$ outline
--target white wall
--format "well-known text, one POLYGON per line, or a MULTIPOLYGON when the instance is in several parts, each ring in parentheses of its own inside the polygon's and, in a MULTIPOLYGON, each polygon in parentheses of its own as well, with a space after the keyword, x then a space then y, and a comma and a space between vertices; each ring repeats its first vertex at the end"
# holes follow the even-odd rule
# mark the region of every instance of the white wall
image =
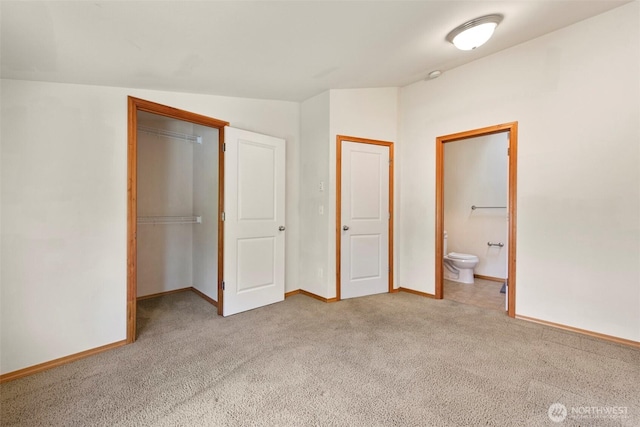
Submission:
MULTIPOLYGON (((302 231, 301 288, 325 298, 336 298, 336 237, 335 233, 336 215, 336 136, 341 135, 380 140, 392 141, 397 152, 398 88, 331 90, 303 102, 301 108, 301 227, 302 231), (323 182, 324 190, 320 192, 320 182, 323 182), (319 214, 321 205, 323 209, 323 214, 319 214)), ((396 191, 396 209, 398 204, 396 191)))
MULTIPOLYGON (((126 297, 126 176, 127 94, 228 121, 235 127, 281 137, 287 141, 287 210, 286 291, 308 286, 298 280, 300 265, 326 264, 325 281, 311 282, 308 288, 327 298, 335 296, 335 134, 395 141, 396 157, 396 226, 397 286, 434 293, 434 207, 435 137, 509 121, 519 121, 517 314, 640 341, 640 152, 640 45, 638 1, 607 13, 448 72, 438 79, 401 88, 398 108, 398 89, 330 90, 328 113, 322 98, 302 124, 319 127, 309 143, 315 147, 329 115, 328 197, 309 195, 302 208, 327 199, 326 240, 307 241, 300 239, 300 221, 312 217, 298 212, 299 177, 307 176, 299 161, 311 161, 314 151, 300 152, 300 104, 294 103, 120 88, 6 80, 1 80, 1 232, 0 373, 8 372, 125 339, 126 297), (326 244, 326 261, 308 259, 326 244), (305 245, 319 245, 307 252, 301 260, 300 249, 305 245)), ((307 182, 309 188, 325 173, 322 165, 307 182)))
POLYGON ((508 184, 508 159, 507 155, 508 133, 501 133, 454 141, 444 144, 444 226, 448 234, 448 252, 456 252, 477 255, 480 261, 474 270, 475 274, 499 278, 507 278, 508 231, 508 212, 507 208, 508 184), (471 209, 473 205, 480 206, 505 207, 498 209, 471 209), (503 243, 503 247, 494 246, 489 247, 486 242, 503 243))
MULTIPOLYGON (((398 141, 398 106, 399 88, 372 88, 369 89, 330 90, 330 117, 329 172, 330 176, 329 195, 330 205, 328 218, 329 224, 328 235, 330 239, 328 247, 328 275, 329 279, 326 297, 331 298, 336 297, 336 238, 335 234, 337 189, 336 188, 336 135, 341 135, 394 142, 395 165, 394 166, 396 191, 400 188, 399 181, 399 155, 400 149, 398 141)), ((396 217, 395 228, 398 222, 400 190, 395 192, 394 210, 396 217)), ((394 246, 398 246, 398 233, 394 232, 394 246)), ((398 287, 396 270, 395 272, 394 287, 398 287)), ((397 265, 397 250, 394 255, 394 264, 397 265)))
POLYGON ((413 84, 401 90, 402 193, 400 286, 434 293, 435 137, 442 135, 518 120, 517 266, 516 313, 522 315, 628 339, 640 341, 640 154, 640 65, 639 2, 635 2, 507 50, 444 73, 439 79, 413 84))
MULTIPOLYGON (((138 143, 137 204, 139 217, 160 216, 191 216, 193 211, 194 147, 192 142, 159 136, 144 132, 138 132, 138 143)), ((188 287, 193 283, 193 226, 189 224, 139 224, 137 230, 137 297, 188 287)), ((139 113, 139 124, 151 128, 169 130, 193 135, 193 124, 176 120, 168 120, 161 116, 139 113)))
POLYGON ((330 238, 327 233, 329 226, 330 187, 329 166, 329 120, 330 98, 328 91, 301 103, 300 183, 300 234, 302 243, 300 247, 300 288, 317 295, 326 297, 329 280, 328 272, 329 258, 328 246, 330 238), (323 190, 319 190, 322 182, 323 190))
POLYGON ((202 144, 142 132, 138 132, 138 190, 137 194, 138 216, 200 216, 203 222, 195 224, 139 224, 137 230, 137 295, 140 297, 192 286, 217 301, 218 236, 218 129, 207 127, 148 113, 140 112, 138 116, 138 124, 146 127, 169 130, 202 137, 202 144))
POLYGON ((194 125, 194 134, 202 136, 202 144, 193 144, 193 214, 202 217, 202 223, 192 225, 193 233, 193 246, 192 251, 193 255, 193 287, 214 300, 218 300, 217 278, 218 270, 218 170, 219 133, 217 129, 198 125, 194 125))
MULTIPOLYGON (((298 177, 299 103, 258 100, 121 88, 7 80, 2 80, 1 139, 2 222, 1 227, 1 348, 0 371, 4 373, 126 339, 126 261, 127 145, 127 95, 133 96, 228 121, 234 126, 283 138, 287 141, 287 172, 289 177, 298 177)), ((298 180, 289 178, 287 185, 287 255, 286 290, 298 289, 298 180)))

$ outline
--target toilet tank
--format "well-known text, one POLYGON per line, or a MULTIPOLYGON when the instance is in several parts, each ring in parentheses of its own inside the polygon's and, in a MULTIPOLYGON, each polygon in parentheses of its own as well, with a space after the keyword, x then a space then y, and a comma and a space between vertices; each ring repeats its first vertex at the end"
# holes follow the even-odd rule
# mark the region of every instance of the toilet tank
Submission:
POLYGON ((443 242, 443 255, 447 255, 448 253, 448 236, 447 231, 444 231, 443 242))

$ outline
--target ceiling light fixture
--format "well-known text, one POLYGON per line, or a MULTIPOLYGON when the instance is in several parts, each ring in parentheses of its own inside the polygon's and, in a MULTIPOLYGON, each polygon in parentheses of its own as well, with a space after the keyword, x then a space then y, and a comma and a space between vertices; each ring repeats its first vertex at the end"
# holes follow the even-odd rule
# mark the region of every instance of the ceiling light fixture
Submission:
POLYGON ((460 50, 472 50, 486 43, 491 37, 496 27, 503 20, 503 15, 497 14, 493 14, 477 18, 467 22, 459 26, 453 30, 446 36, 446 40, 452 43, 460 50))

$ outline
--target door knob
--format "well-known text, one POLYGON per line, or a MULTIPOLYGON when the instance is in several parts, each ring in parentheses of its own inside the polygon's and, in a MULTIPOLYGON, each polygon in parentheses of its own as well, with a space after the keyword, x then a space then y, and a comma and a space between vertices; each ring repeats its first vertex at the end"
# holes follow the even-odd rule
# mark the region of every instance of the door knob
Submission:
POLYGON ((345 231, 349 230, 349 226, 345 225, 343 227, 344 232, 345 231))
POLYGON ((284 231, 285 230, 285 226, 279 226, 279 231, 284 231))

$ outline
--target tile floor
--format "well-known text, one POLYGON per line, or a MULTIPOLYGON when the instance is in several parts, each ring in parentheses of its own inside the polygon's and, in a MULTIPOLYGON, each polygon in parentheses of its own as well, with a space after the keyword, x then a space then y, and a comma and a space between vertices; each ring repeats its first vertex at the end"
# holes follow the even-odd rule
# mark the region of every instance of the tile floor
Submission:
POLYGON ((505 311, 505 294, 499 292, 502 286, 502 282, 491 281, 483 279, 475 278, 475 282, 473 285, 460 283, 444 279, 444 298, 462 303, 476 306, 499 311, 505 311))

